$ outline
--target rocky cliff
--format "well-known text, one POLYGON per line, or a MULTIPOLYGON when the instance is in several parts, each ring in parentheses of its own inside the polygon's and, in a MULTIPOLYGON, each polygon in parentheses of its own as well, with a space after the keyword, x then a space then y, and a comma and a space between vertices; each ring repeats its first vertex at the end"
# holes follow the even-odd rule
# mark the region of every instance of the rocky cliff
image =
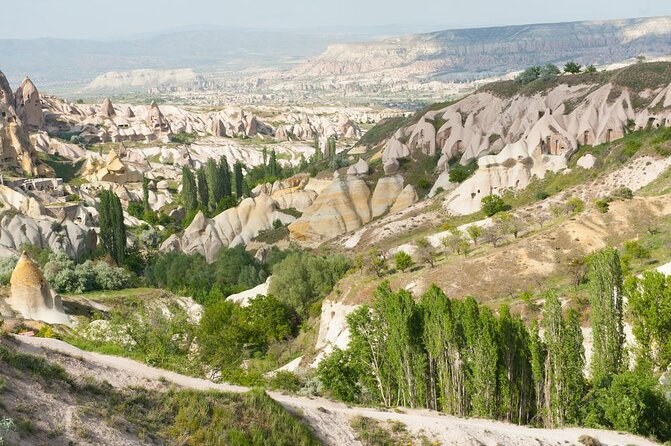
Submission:
POLYGON ((373 42, 331 45, 322 55, 294 69, 292 74, 299 77, 304 76, 316 77, 354 75, 395 69, 400 74, 412 76, 458 80, 502 74, 536 64, 576 60, 584 64, 613 62, 644 54, 668 54, 671 47, 671 16, 639 19, 541 24, 450 30, 381 40, 373 42))
POLYGON ((413 123, 397 130, 386 143, 382 156, 385 172, 389 173, 398 167, 398 160, 407 158, 411 152, 420 151, 427 155, 440 156, 436 169, 442 173, 436 184, 448 192, 443 206, 454 214, 466 214, 479 210, 481 198, 490 194, 500 194, 509 189, 523 189, 534 177, 543 178, 548 171, 557 172, 567 168, 567 161, 580 145, 594 146, 621 138, 627 132, 651 127, 670 126, 671 119, 671 63, 647 63, 609 72, 560 76, 550 81, 538 81, 529 86, 509 81, 491 84, 455 103, 423 114, 413 123), (449 183, 449 172, 456 159, 465 164, 477 160, 478 168, 473 176, 458 184, 449 183))

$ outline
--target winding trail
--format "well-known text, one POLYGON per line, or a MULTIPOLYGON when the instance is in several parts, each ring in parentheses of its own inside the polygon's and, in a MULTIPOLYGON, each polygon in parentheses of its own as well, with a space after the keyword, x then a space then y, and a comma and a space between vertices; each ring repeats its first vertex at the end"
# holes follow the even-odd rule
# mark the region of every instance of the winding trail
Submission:
MULTIPOLYGON (((328 445, 361 445, 350 426, 350 420, 357 415, 383 421, 397 421, 403 423, 412 434, 422 434, 432 441, 448 445, 488 446, 505 445, 519 446, 536 445, 579 445, 578 438, 582 435, 588 435, 597 439, 604 445, 622 445, 653 446, 659 444, 644 438, 619 432, 579 428, 557 429, 539 429, 480 419, 463 419, 427 410, 400 409, 396 411, 385 411, 380 409, 348 406, 322 398, 311 398, 288 395, 276 392, 267 392, 269 396, 310 425, 323 442, 328 445)), ((215 383, 209 380, 187 376, 157 368, 126 358, 85 351, 56 339, 14 336, 9 342, 19 351, 43 357, 64 367, 71 375, 79 377, 90 377, 107 382, 115 387, 139 386, 158 389, 168 382, 180 387, 198 390, 214 390, 228 392, 247 392, 249 388, 235 385, 215 383)))

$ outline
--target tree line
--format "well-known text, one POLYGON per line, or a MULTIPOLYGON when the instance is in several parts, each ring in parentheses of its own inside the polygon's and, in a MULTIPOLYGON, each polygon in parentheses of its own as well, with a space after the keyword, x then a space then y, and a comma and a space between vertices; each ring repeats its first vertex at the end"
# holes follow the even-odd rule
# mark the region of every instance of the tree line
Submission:
POLYGON ((641 278, 623 280, 618 250, 607 248, 590 256, 588 273, 593 341, 592 360, 587 368, 579 314, 553 294, 546 297, 541 318, 527 325, 505 305, 494 312, 471 297, 462 300, 450 299, 435 284, 416 301, 407 290, 393 291, 388 282, 383 282, 376 291, 372 305, 358 308, 347 317, 352 339, 347 350, 337 350, 319 365, 319 377, 332 396, 350 402, 375 403, 387 406, 423 407, 459 416, 475 416, 547 427, 582 425, 625 430, 666 440, 671 439, 671 406, 655 379, 669 367, 671 356, 671 315, 661 310, 671 304, 671 280, 658 273, 647 273, 641 278), (628 298, 637 348, 634 352, 636 368, 630 370, 624 335, 624 294, 628 298))

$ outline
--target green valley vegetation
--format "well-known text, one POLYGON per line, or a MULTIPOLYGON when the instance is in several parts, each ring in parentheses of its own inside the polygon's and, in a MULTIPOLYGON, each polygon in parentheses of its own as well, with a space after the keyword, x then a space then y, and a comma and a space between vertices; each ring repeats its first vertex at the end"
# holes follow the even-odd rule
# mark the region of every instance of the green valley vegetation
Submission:
POLYGON ((434 285, 416 302, 406 290, 393 291, 388 282, 383 282, 376 291, 372 304, 362 306, 347 317, 352 339, 347 350, 337 350, 320 364, 317 374, 331 396, 352 403, 428 408, 459 416, 475 416, 546 427, 583 426, 623 430, 666 441, 671 440, 671 406, 657 380, 671 362, 670 320, 663 308, 671 308, 671 281, 659 273, 647 273, 641 278, 628 278, 624 286, 618 251, 608 247, 589 256, 589 289, 592 308, 591 326, 594 337, 594 356, 591 362, 592 378, 585 378, 585 355, 579 314, 575 308, 563 306, 557 293, 547 295, 542 313, 537 321, 526 324, 503 304, 496 313, 471 297, 461 300, 450 299, 434 285), (630 311, 638 346, 635 369, 628 371, 622 327, 624 295, 630 300, 630 311))
POLYGON ((195 376, 203 376, 207 370, 217 370, 225 380, 251 386, 263 385, 273 387, 302 387, 294 382, 264 378, 262 374, 282 365, 281 361, 294 359, 290 347, 296 339, 307 336, 321 307, 321 300, 332 291, 336 283, 352 266, 346 257, 335 255, 321 256, 297 250, 283 251, 274 248, 268 254, 266 263, 262 264, 241 247, 222 249, 214 263, 207 263, 202 255, 171 252, 154 257, 148 265, 145 276, 136 280, 192 297, 204 306, 200 321, 195 320, 188 310, 169 299, 126 296, 119 304, 108 303, 112 309, 104 314, 97 312, 80 320, 77 332, 65 334, 65 339, 80 348, 129 357, 157 366, 195 376), (268 296, 252 297, 244 307, 226 300, 227 295, 249 289, 265 281, 271 270, 278 280, 273 280, 268 296), (104 319, 112 336, 98 336, 94 323, 98 319, 104 319))

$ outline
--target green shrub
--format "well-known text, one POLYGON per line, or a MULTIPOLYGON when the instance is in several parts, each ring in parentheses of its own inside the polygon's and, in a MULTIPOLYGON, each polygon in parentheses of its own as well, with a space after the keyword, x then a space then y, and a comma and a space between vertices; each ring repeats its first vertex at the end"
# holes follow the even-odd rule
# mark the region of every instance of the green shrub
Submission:
POLYGON ((61 250, 50 255, 49 260, 43 268, 45 277, 57 292, 68 293, 82 293, 95 290, 116 290, 129 287, 132 283, 132 274, 122 268, 112 266, 103 261, 95 262, 88 260, 78 266, 61 250))
POLYGON ((583 408, 584 412, 583 417, 585 424, 590 427, 604 428, 622 430, 641 435, 654 437, 661 441, 671 440, 671 417, 667 416, 671 413, 671 402, 667 400, 652 376, 630 372, 626 372, 613 376, 610 382, 592 392, 583 408))
POLYGON ((449 180, 454 183, 461 183, 473 175, 473 174, 478 168, 477 161, 474 160, 465 166, 458 163, 451 167, 449 171, 449 180))
POLYGON ((481 199, 482 210, 487 217, 491 217, 499 212, 505 211, 507 207, 503 199, 497 195, 488 195, 481 199))
POLYGON ((404 251, 399 251, 394 258, 396 269, 400 271, 404 271, 410 268, 414 265, 414 261, 410 255, 404 251))
POLYGON ((610 196, 614 199, 621 199, 628 200, 633 198, 633 193, 631 189, 626 187, 621 187, 616 189, 612 192, 610 196))
POLYGON ((360 374, 349 350, 344 351, 336 348, 332 353, 320 362, 317 371, 317 375, 325 388, 333 398, 347 402, 355 402, 359 400, 360 394, 360 385, 359 387, 360 374))
POLYGON ((269 380, 268 384, 271 389, 275 390, 279 390, 286 391, 294 393, 298 392, 302 386, 302 382, 300 378, 295 373, 288 371, 277 371, 269 380))
POLYGON ((632 258, 641 259, 647 259, 651 257, 650 250, 645 247, 637 240, 630 240, 624 242, 624 247, 625 255, 632 258))
POLYGON ((566 209, 569 214, 578 214, 584 211, 585 207, 585 204, 583 200, 577 197, 573 197, 567 201, 565 205, 566 209))
POLYGON ((270 284, 269 292, 280 301, 286 303, 296 310, 299 315, 305 316, 310 304, 326 296, 333 288, 336 283, 351 267, 351 261, 346 257, 339 255, 332 255, 323 257, 303 252, 293 252, 273 267, 273 279, 270 284))
POLYGON ((12 255, 5 257, 0 257, 0 284, 6 285, 9 284, 10 278, 18 260, 17 256, 12 255))
POLYGON ((595 205, 598 211, 602 213, 607 213, 609 209, 609 200, 605 199, 597 199, 599 200, 595 200, 595 205))

